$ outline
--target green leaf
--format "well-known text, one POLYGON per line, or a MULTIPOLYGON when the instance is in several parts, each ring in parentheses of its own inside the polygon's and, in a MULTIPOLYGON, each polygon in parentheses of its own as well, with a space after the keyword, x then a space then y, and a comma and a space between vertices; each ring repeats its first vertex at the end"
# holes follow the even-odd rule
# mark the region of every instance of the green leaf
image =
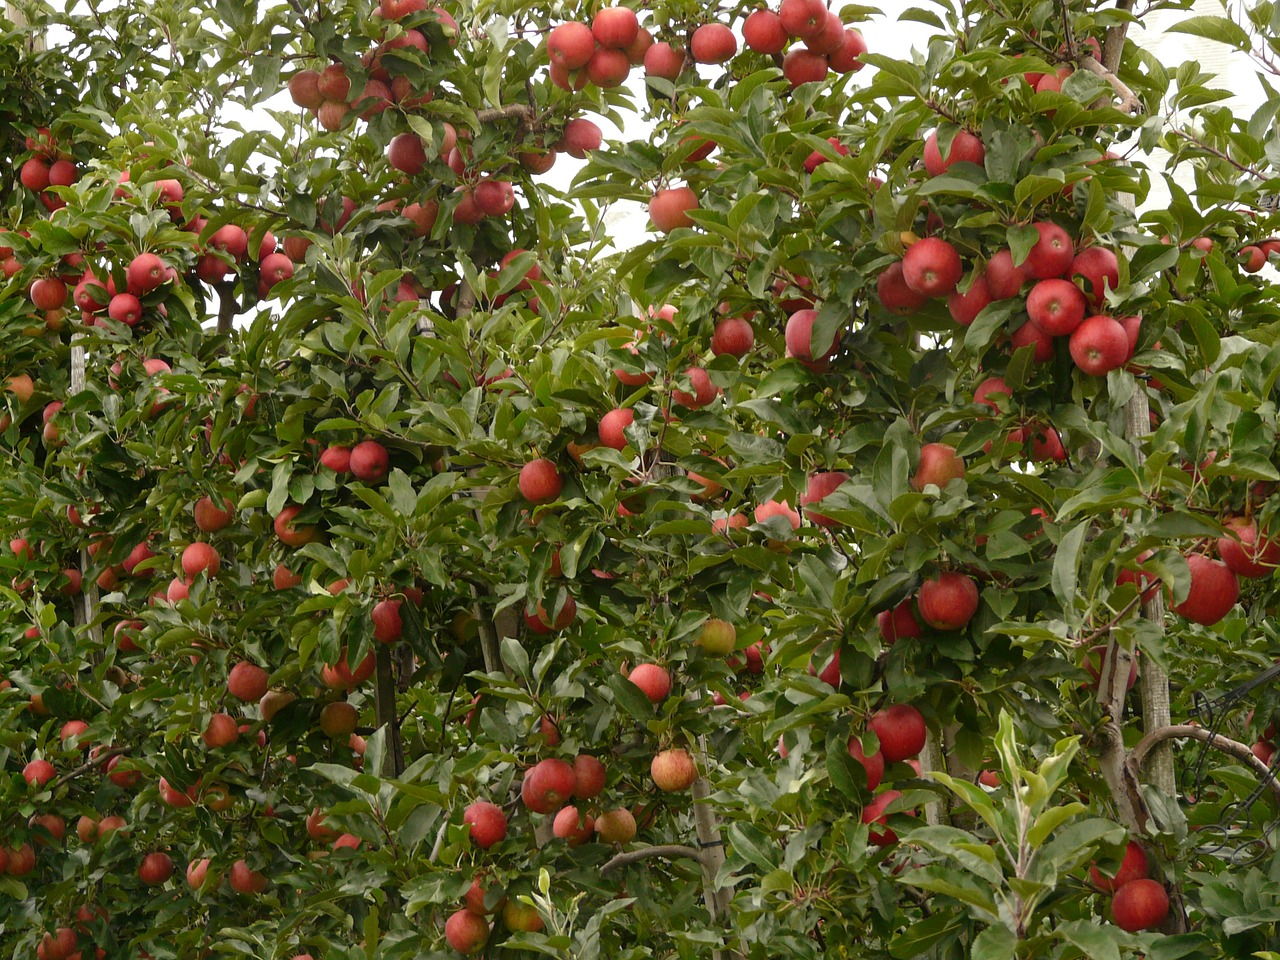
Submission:
POLYGON ((1247 32, 1238 24, 1229 18, 1207 15, 1175 19, 1167 28, 1168 32, 1190 34, 1221 43, 1247 53, 1251 48, 1251 43, 1247 32))
POLYGON ((1071 611, 1075 608, 1079 561, 1085 537, 1092 525, 1092 521, 1081 521, 1063 536, 1054 558, 1051 583, 1054 594, 1065 611, 1071 611))
POLYGON ((1007 960, 1015 956, 1017 939, 1014 933, 1002 925, 995 925, 986 928, 974 938, 969 954, 970 960, 1007 960))

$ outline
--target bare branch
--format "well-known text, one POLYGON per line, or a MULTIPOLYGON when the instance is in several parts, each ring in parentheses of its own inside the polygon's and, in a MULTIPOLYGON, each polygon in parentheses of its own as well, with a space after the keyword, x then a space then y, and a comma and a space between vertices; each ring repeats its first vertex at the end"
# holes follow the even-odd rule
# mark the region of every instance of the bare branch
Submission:
POLYGON ((1118 107, 1122 112, 1135 114, 1141 110, 1141 103, 1137 96, 1113 73, 1091 55, 1087 54, 1078 59, 1078 64, 1108 82, 1120 100, 1118 107))
POLYGON ((1179 739, 1192 739, 1206 743, 1209 747, 1240 761, 1251 768, 1255 774, 1265 779, 1272 794, 1280 800, 1280 781, 1274 777, 1270 766, 1254 755, 1249 746, 1196 725, 1182 724, 1159 728, 1146 735, 1131 751, 1128 762, 1135 774, 1142 767, 1150 753, 1164 741, 1179 739))
POLYGON ((618 854, 600 868, 600 873, 604 874, 627 865, 652 857, 662 857, 670 859, 681 858, 688 858, 696 860, 701 864, 703 857, 702 852, 693 847, 682 845, 653 845, 618 854))

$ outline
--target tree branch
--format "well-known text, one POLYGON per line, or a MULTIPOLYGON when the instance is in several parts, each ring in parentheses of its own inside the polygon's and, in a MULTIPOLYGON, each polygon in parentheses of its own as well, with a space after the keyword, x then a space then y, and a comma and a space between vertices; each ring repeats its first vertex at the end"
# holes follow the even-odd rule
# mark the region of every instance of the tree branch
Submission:
MULTIPOLYGON (((1102 48, 1102 65, 1110 72, 1114 74, 1118 69, 1122 56, 1127 34, 1128 24, 1122 23, 1108 29, 1102 48)), ((1116 7, 1120 11, 1131 12, 1136 0, 1118 0, 1116 7)))
POLYGON ((1141 108, 1141 102, 1129 87, 1112 72, 1090 54, 1086 54, 1078 58, 1077 64, 1095 74, 1108 82, 1120 100, 1118 107, 1123 113, 1137 114, 1141 108))
POLYGON ((1131 751, 1128 763, 1136 774, 1153 751, 1164 742, 1177 739, 1191 739, 1206 743, 1210 747, 1240 761, 1251 768, 1255 774, 1265 779, 1272 794, 1280 800, 1280 780, 1276 779, 1270 767, 1253 754, 1249 746, 1196 725, 1182 724, 1159 728, 1146 735, 1131 751))
POLYGON ((652 857, 661 857, 672 859, 683 857, 693 859, 701 863, 703 859, 703 855, 701 851, 693 847, 673 844, 648 846, 618 854, 600 867, 600 873, 604 874, 627 865, 652 857))

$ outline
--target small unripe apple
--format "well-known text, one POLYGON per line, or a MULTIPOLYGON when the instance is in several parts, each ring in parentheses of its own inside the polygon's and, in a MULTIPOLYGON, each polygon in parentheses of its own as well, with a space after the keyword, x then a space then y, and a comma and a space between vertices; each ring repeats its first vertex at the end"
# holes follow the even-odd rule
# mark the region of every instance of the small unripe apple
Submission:
POLYGON ((725 657, 729 655, 734 649, 736 645, 736 630, 733 624, 718 618, 709 618, 704 624, 696 642, 709 656, 725 657))

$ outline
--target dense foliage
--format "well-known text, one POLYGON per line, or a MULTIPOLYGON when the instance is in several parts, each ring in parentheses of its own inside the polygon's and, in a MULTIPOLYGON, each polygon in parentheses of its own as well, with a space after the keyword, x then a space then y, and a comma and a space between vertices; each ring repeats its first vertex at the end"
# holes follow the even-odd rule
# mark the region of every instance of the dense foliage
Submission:
MULTIPOLYGON (((1167 65, 1125 39, 1131 22, 1166 4, 977 0, 896 11, 785 0, 780 10, 668 0, 628 15, 593 4, 466 0, 157 3, 13 4, 0 47, 0 374, 6 384, 0 457, 0 949, 15 957, 444 958, 469 945, 494 957, 1215 957, 1251 955, 1275 945, 1280 865, 1268 847, 1275 790, 1244 806, 1266 774, 1276 694, 1264 685, 1235 705, 1204 764, 1201 731, 1169 728, 1275 660, 1276 379, 1275 98, 1241 118, 1198 64, 1167 65), (649 204, 651 232, 631 246, 610 235, 610 213, 630 200, 649 204), (910 22, 929 40, 913 60, 877 54, 877 40, 910 22), (592 115, 628 132, 603 143, 592 115)), ((1269 93, 1280 29, 1271 3, 1241 19, 1185 14, 1176 29, 1234 47, 1269 93)))

